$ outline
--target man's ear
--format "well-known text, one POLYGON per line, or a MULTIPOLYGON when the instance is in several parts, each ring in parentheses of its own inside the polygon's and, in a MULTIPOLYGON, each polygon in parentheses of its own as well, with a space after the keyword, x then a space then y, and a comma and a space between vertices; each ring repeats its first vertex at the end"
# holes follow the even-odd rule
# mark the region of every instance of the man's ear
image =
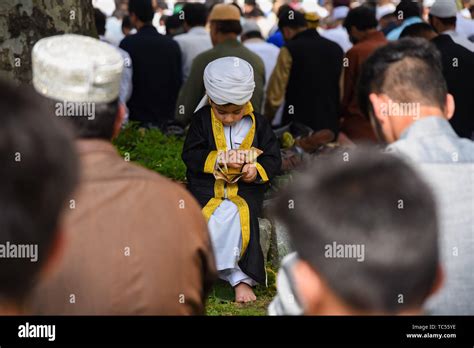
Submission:
POLYGON ((124 121, 126 113, 125 107, 126 106, 121 103, 119 103, 119 105, 116 117, 114 122, 114 126, 113 132, 112 139, 115 139, 119 134, 121 130, 122 125, 124 121))
POLYGON ((370 93, 369 96, 369 100, 372 106, 372 108, 374 115, 381 124, 385 123, 387 120, 388 114, 386 104, 387 106, 387 98, 383 95, 378 95, 374 93, 370 93))
POLYGON ((293 277, 295 284, 295 290, 306 315, 316 315, 323 297, 323 288, 321 280, 318 275, 306 261, 298 260, 293 266, 293 277))
POLYGON ((454 97, 450 94, 448 93, 446 97, 445 105, 444 109, 444 113, 447 120, 450 120, 453 116, 455 109, 455 104, 454 97))

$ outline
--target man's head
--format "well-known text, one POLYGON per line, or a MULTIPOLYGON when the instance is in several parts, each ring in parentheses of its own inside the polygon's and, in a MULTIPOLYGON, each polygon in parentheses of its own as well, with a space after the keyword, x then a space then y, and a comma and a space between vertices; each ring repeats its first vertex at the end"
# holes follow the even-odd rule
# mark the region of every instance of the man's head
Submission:
POLYGON ((98 9, 96 8, 94 8, 94 15, 95 23, 98 35, 100 36, 104 36, 106 31, 106 15, 98 9))
POLYGON ((433 28, 439 33, 449 30, 455 30, 456 26, 456 22, 457 6, 455 0, 436 0, 432 6, 429 13, 429 21, 433 28))
POLYGON ((151 23, 153 19, 154 15, 154 10, 152 4, 152 0, 129 0, 128 8, 131 21, 132 25, 138 29, 140 29, 143 25, 151 23))
POLYGON ((369 33, 375 31, 378 24, 375 16, 375 12, 373 8, 366 6, 360 6, 351 10, 350 10, 346 18, 345 18, 343 26, 344 26, 349 34, 351 42, 356 43, 366 38, 369 33))
POLYGON ((130 35, 131 30, 132 32, 133 27, 131 23, 131 21, 130 16, 126 15, 128 16, 124 16, 122 22, 122 33, 126 36, 130 35))
POLYGON ((385 30, 390 27, 396 27, 396 26, 398 23, 397 17, 395 13, 390 13, 381 17, 379 21, 379 26, 380 30, 385 30))
POLYGON ((182 10, 184 14, 184 27, 186 31, 194 27, 202 26, 202 27, 206 26, 208 13, 207 14, 207 9, 205 5, 200 3, 186 3, 182 10))
POLYGON ((421 17, 421 7, 419 3, 415 1, 411 0, 401 0, 401 1, 397 6, 395 12, 395 14, 400 23, 408 19, 414 17, 421 17))
POLYGON ((250 39, 258 39, 263 40, 263 37, 261 33, 261 30, 256 21, 247 19, 244 23, 241 37, 241 41, 243 42, 250 39))
POLYGON ((278 26, 286 42, 290 40, 297 34, 307 29, 307 22, 302 13, 298 11, 291 9, 287 9, 289 10, 282 11, 279 16, 278 26))
POLYGON ((77 180, 78 165, 71 137, 67 129, 61 126, 56 118, 49 115, 40 97, 30 89, 14 87, 0 80, 0 108, 2 116, 2 124, 0 128, 0 157, 2 161, 0 173, 0 251, 0 311, 15 311, 25 298, 36 279, 48 266, 54 262, 61 245, 61 213, 69 199, 77 180), (8 251, 22 251, 24 257, 18 258, 8 251))
POLYGON ((404 130, 420 118, 428 116, 452 117, 454 110, 454 99, 447 91, 447 87, 442 71, 440 54, 433 44, 421 38, 405 38, 381 47, 372 54, 363 65, 358 88, 358 98, 361 109, 371 121, 376 133, 381 140, 390 143, 398 140, 404 130))
POLYGON ((118 134, 123 120, 124 108, 118 102, 121 76, 124 63, 122 57, 114 47, 95 39, 77 35, 59 35, 40 40, 34 47, 32 56, 33 64, 33 84, 38 92, 49 99, 49 112, 72 126, 78 138, 95 138, 109 140, 118 134))
POLYGON ((435 203, 429 188, 412 168, 399 158, 373 149, 361 149, 321 158, 307 171, 294 180, 289 189, 281 195, 276 205, 276 217, 288 228, 293 245, 300 259, 293 267, 291 272, 297 297, 307 315, 387 314, 418 313, 428 296, 438 288, 441 282, 437 241, 438 227, 435 203))
POLYGON ((240 22, 241 16, 239 9, 232 4, 216 4, 212 9, 209 15, 210 29, 211 40, 214 46, 227 40, 232 39, 236 40, 243 30, 240 22))
POLYGON ((224 125, 232 125, 242 119, 245 115, 249 113, 248 103, 252 97, 255 87, 253 67, 246 61, 236 57, 224 57, 213 61, 206 66, 204 73, 204 83, 208 100, 215 115, 224 125))
POLYGON ((437 34, 434 30, 432 26, 427 23, 423 22, 419 23, 416 23, 406 27, 400 34, 400 38, 408 37, 415 38, 423 38, 429 41, 430 40, 437 36, 437 34))

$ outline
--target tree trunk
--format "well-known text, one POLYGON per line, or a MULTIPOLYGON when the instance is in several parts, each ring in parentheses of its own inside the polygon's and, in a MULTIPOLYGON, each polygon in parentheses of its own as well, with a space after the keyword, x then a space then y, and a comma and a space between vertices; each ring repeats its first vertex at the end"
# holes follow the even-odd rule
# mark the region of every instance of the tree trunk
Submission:
POLYGON ((21 83, 31 83, 31 54, 34 44, 41 38, 60 34, 73 33, 97 37, 91 0, 0 0, 0 78, 4 78, 21 83))

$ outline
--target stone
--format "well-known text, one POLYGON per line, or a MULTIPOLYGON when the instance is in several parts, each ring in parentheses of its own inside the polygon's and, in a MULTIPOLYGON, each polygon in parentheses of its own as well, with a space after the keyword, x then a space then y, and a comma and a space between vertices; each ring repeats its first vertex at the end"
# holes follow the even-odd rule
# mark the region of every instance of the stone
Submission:
POLYGON ((269 256, 269 260, 274 268, 279 268, 282 260, 285 256, 294 251, 287 229, 284 225, 275 220, 276 221, 272 221, 273 229, 270 251, 269 256))
POLYGON ((271 222, 267 219, 259 219, 260 241, 261 246, 264 257, 265 263, 266 264, 271 242, 272 232, 272 226, 271 222))

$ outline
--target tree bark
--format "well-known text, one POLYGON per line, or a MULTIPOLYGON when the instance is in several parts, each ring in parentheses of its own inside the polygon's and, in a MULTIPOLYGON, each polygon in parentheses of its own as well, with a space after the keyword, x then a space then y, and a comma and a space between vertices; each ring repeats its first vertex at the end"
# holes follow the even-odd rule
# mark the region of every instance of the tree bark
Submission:
POLYGON ((0 78, 4 78, 21 83, 31 83, 31 54, 34 44, 42 38, 59 34, 72 33, 97 37, 91 0, 0 0, 0 78))

